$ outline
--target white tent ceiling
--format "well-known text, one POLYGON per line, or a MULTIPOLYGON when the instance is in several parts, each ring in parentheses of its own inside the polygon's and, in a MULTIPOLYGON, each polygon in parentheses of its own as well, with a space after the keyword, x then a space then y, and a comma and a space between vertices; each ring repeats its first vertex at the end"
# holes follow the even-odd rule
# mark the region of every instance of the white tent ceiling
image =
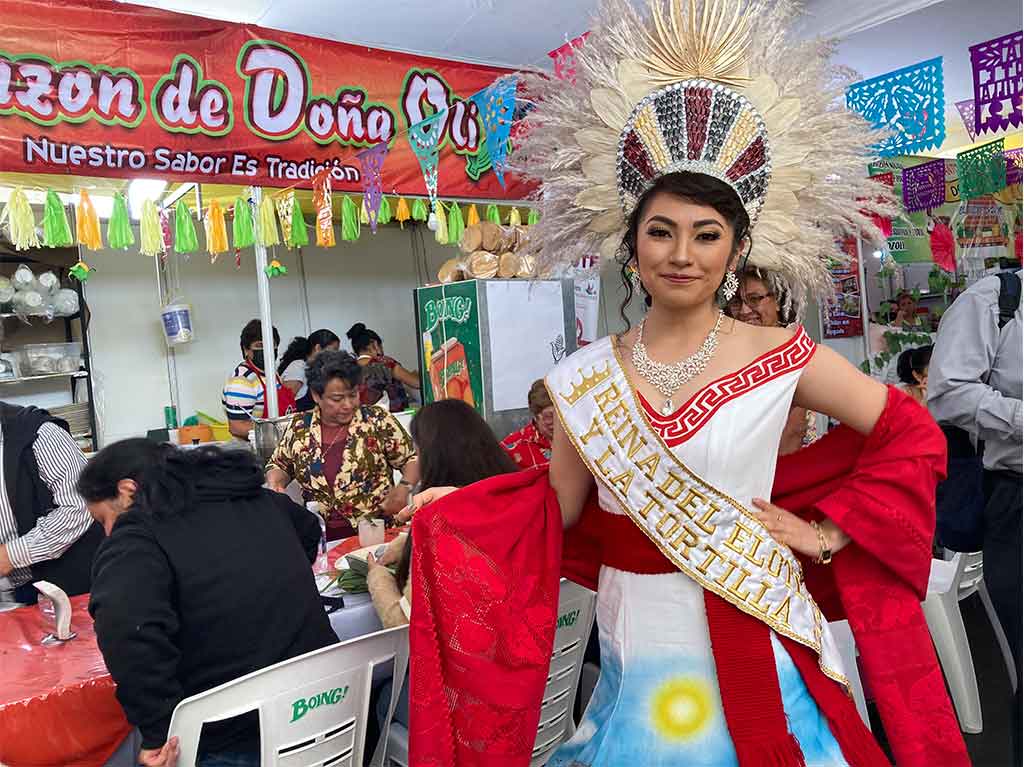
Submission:
MULTIPOLYGON (((386 0, 369 5, 359 0, 341 0, 313 2, 298 0, 129 0, 144 5, 337 40, 469 61, 478 61, 517 67, 546 64, 546 52, 585 31, 598 0, 421 0, 386 0)), ((808 17, 801 33, 845 37, 934 4, 941 0, 807 0, 808 17)), ((1005 6, 1020 5, 1016 0, 1006 0, 1005 6)))

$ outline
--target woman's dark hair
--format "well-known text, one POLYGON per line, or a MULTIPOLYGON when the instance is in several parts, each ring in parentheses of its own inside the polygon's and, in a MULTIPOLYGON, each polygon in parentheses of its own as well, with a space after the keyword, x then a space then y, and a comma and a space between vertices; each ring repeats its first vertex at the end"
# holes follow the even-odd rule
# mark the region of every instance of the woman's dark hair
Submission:
POLYGON ((322 396, 328 383, 333 379, 338 378, 348 383, 350 387, 354 389, 358 387, 362 379, 362 369, 352 355, 344 351, 325 350, 316 356, 312 362, 307 366, 307 385, 317 396, 322 396))
POLYGON ((897 374, 900 381, 908 385, 915 385, 919 382, 914 378, 914 373, 924 376, 930 363, 933 345, 928 345, 903 351, 900 355, 897 362, 897 374))
POLYGON ((143 438, 133 438, 119 441, 99 451, 85 466, 80 474, 76 485, 79 493, 87 502, 93 503, 109 500, 118 496, 118 484, 121 480, 130 479, 141 485, 144 475, 154 467, 162 465, 167 455, 176 449, 170 445, 143 438))
POLYGON ((340 339, 333 331, 326 329, 320 329, 313 332, 308 338, 300 337, 295 337, 288 346, 278 366, 278 374, 282 375, 289 365, 296 360, 306 360, 316 346, 320 346, 322 350, 332 343, 340 343, 340 339))
MULTIPOLYGON (((448 399, 428 404, 417 413, 410 425, 411 435, 416 446, 420 470, 420 483, 422 487, 463 487, 494 476, 518 472, 518 467, 497 441, 491 429, 478 412, 462 400, 448 399)), ((409 536, 396 574, 399 590, 403 589, 408 578, 411 556, 411 536, 409 536)))
POLYGON ((382 344, 382 339, 377 333, 369 329, 362 323, 356 323, 346 334, 350 340, 354 353, 359 354, 368 348, 372 342, 376 342, 382 344))
POLYGON ((222 450, 211 445, 187 451, 145 439, 121 440, 101 450, 83 469, 77 484, 80 494, 89 502, 107 500, 117 496, 117 483, 123 479, 133 479, 138 485, 131 510, 161 516, 187 513, 206 497, 255 497, 262 491, 263 471, 254 454, 240 450, 222 450))
MULTIPOLYGON (((252 319, 243 328, 240 337, 240 344, 243 354, 253 344, 262 340, 262 327, 260 319, 252 319)), ((272 331, 275 347, 280 344, 280 336, 276 327, 272 327, 272 331)))
MULTIPOLYGON (((640 223, 650 200, 661 191, 694 203, 706 205, 712 208, 724 218, 734 232, 734 248, 738 248, 745 238, 748 242, 748 255, 752 245, 749 216, 738 195, 731 186, 716 178, 701 173, 677 172, 662 175, 641 198, 630 215, 620 251, 621 278, 627 295, 620 306, 620 316, 628 328, 629 322, 625 312, 634 295, 634 284, 630 272, 637 260, 637 243, 640 223)), ((651 306, 651 297, 641 285, 647 306, 651 306)), ((736 266, 742 268, 743 262, 736 266)))
POLYGON ((423 488, 450 486, 462 487, 496 475, 518 471, 518 467, 498 442, 489 426, 474 408, 461 400, 447 399, 431 403, 421 408, 411 422, 410 431, 417 450, 420 472, 420 482, 423 488))

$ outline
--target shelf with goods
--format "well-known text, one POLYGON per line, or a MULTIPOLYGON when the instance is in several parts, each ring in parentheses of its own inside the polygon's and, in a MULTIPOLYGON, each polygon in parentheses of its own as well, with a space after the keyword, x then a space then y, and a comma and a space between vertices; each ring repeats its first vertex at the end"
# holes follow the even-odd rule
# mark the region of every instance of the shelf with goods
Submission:
POLYGON ((21 405, 35 405, 68 422, 73 438, 86 453, 98 450, 96 413, 88 329, 89 315, 81 283, 68 277, 68 267, 78 260, 77 249, 64 248, 16 252, 5 242, 0 242, 0 275, 9 279, 22 264, 38 276, 48 271, 58 276, 60 288, 73 291, 77 299, 75 311, 60 315, 16 311, 9 302, 0 305, 0 356, 6 376, 0 375, 0 400, 21 405), (34 356, 41 349, 50 350, 58 356, 63 349, 67 356, 44 359, 34 356), (74 364, 76 369, 65 369, 74 364))

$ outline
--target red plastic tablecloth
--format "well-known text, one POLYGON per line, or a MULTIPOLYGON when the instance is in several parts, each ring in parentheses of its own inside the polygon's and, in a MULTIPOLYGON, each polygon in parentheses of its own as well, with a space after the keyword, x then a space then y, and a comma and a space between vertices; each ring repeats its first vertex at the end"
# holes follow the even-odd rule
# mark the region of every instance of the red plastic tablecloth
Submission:
POLYGON ((37 606, 0 613, 0 763, 12 767, 101 767, 115 751, 132 729, 115 697, 115 686, 106 668, 96 640, 92 620, 87 611, 89 595, 70 598, 73 609, 72 628, 79 636, 68 642, 44 645, 40 641, 49 631, 37 606))

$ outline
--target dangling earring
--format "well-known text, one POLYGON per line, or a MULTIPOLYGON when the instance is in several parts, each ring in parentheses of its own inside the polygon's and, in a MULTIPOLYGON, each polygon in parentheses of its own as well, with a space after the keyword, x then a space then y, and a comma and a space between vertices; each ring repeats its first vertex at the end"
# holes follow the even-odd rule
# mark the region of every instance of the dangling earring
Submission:
POLYGON ((738 291, 739 285, 739 281, 735 271, 729 271, 726 275, 721 290, 723 299, 727 302, 731 301, 738 291))
POLYGON ((641 284, 639 271, 635 263, 631 261, 626 267, 629 279, 632 283, 634 290, 638 291, 643 289, 642 282, 641 284))

